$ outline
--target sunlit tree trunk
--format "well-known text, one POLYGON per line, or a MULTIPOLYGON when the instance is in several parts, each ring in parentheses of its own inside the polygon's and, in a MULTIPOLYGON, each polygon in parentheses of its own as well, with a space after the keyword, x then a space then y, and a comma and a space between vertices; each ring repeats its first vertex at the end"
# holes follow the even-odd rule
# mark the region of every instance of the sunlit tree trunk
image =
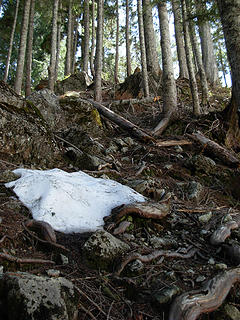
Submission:
POLYGON ((91 73, 94 78, 95 71, 94 68, 94 61, 95 45, 95 2, 96 1, 92 0, 92 31, 91 48, 90 65, 91 73))
POLYGON ((94 88, 94 97, 96 101, 101 102, 102 98, 102 87, 101 89, 102 81, 101 77, 102 75, 102 66, 103 46, 103 6, 104 0, 98 0, 97 5, 97 23, 96 44, 96 48, 95 67, 94 88))
POLYGON ((118 0, 116 0, 116 42, 115 44, 116 48, 115 57, 115 61, 114 78, 114 82, 117 83, 119 82, 118 75, 119 57, 119 12, 118 8, 119 4, 118 0))
POLYGON ((223 27, 225 41, 226 43, 227 53, 231 70, 232 84, 232 97, 231 102, 228 106, 226 110, 226 116, 229 123, 229 130, 226 142, 228 146, 237 146, 239 149, 240 137, 239 119, 240 111, 240 48, 240 0, 217 0, 218 6, 223 27))
POLYGON ((202 56, 204 67, 209 83, 213 85, 217 84, 219 81, 218 71, 215 53, 214 52, 214 47, 211 32, 210 24, 208 20, 207 15, 206 1, 204 0, 195 0, 196 5, 197 7, 198 19, 199 33, 201 42, 202 56))
POLYGON ((72 48, 72 30, 73 22, 72 5, 72 0, 69 0, 68 11, 68 20, 67 37, 67 47, 65 63, 65 76, 69 75, 71 72, 71 66, 72 48))
POLYGON ((139 33, 140 44, 141 58, 142 73, 143 79, 144 90, 144 94, 147 98, 149 95, 149 88, 148 79, 147 66, 146 55, 145 46, 144 31, 143 20, 142 7, 141 0, 137 0, 138 19, 139 33))
POLYGON ((192 9, 191 4, 189 0, 185 0, 186 2, 188 20, 189 30, 192 43, 192 45, 195 56, 197 62, 201 85, 202 91, 202 104, 203 108, 207 105, 208 101, 208 86, 207 79, 204 67, 201 53, 196 34, 195 28, 195 24, 191 18, 192 9))
MULTIPOLYGON (((13 45, 14 36, 15 32, 17 19, 19 6, 19 0, 17 0, 16 5, 15 11, 14 20, 11 33, 9 46, 7 59, 6 64, 4 76, 3 82, 7 82, 9 70, 11 57, 13 45)), ((1 4, 0 6, 1 8, 1 4)))
POLYGON ((152 8, 152 4, 150 0, 142 0, 143 8, 143 20, 144 28, 145 46, 146 50, 147 70, 150 71, 157 78, 159 77, 160 69, 158 56, 156 46, 156 40, 155 33, 153 25, 152 8))
POLYGON ((22 20, 22 26, 21 30, 20 43, 18 55, 17 67, 16 74, 16 78, 14 87, 15 91, 19 94, 21 93, 22 83, 23 79, 24 65, 26 51, 27 37, 28 33, 29 17, 30 10, 31 0, 25 0, 23 17, 22 20))
MULTIPOLYGON (((76 72, 76 62, 77 48, 78 38, 79 32, 78 34, 79 21, 77 17, 75 17, 74 22, 74 32, 72 34, 72 56, 71 61, 72 59, 71 68, 71 72, 72 74, 76 72)), ((89 54, 88 55, 89 57, 89 54)))
POLYGON ((90 38, 89 27, 89 0, 84 0, 84 41, 83 58, 83 72, 84 70, 87 74, 88 72, 89 52, 89 42, 90 38))
POLYGON ((55 82, 57 81, 58 75, 59 66, 60 56, 61 37, 62 17, 61 12, 62 8, 62 4, 61 0, 59 2, 59 11, 58 15, 57 30, 57 40, 56 53, 56 57, 55 74, 55 82))
POLYGON ((196 115, 200 115, 200 105, 199 101, 197 84, 195 75, 194 71, 194 67, 192 57, 191 46, 189 34, 189 23, 187 18, 186 5, 185 0, 182 0, 182 7, 183 23, 183 27, 185 43, 185 47, 186 57, 188 68, 189 77, 193 103, 193 113, 196 115))
POLYGON ((126 40, 126 53, 127 71, 127 76, 130 76, 131 74, 131 61, 130 44, 130 28, 129 21, 130 17, 129 10, 129 0, 126 0, 126 28, 125 32, 126 40))
POLYGON ((55 76, 56 64, 56 56, 57 36, 57 28, 58 10, 59 0, 54 0, 53 7, 52 22, 52 26, 51 45, 51 54, 50 58, 49 75, 49 89, 52 91, 54 91, 55 76))
POLYGON ((161 39, 162 58, 163 70, 162 78, 163 88, 163 105, 164 117, 153 131, 154 134, 160 135, 166 128, 170 120, 173 113, 177 108, 177 94, 176 85, 174 77, 173 63, 172 59, 171 46, 170 36, 168 15, 167 8, 167 4, 166 0, 164 0, 158 3, 158 7, 160 27, 161 39))
POLYGON ((175 34, 177 50, 178 59, 179 67, 179 77, 182 78, 188 78, 188 71, 186 59, 186 55, 184 45, 183 31, 182 20, 182 16, 181 12, 180 1, 178 0, 172 0, 172 5, 174 16, 174 22, 175 34))
POLYGON ((35 0, 31 0, 31 5, 30 16, 29 25, 28 42, 27 47, 26 66, 26 78, 25 91, 25 95, 26 97, 30 95, 31 93, 31 83, 32 63, 32 53, 33 41, 34 29, 34 25, 35 5, 35 0))

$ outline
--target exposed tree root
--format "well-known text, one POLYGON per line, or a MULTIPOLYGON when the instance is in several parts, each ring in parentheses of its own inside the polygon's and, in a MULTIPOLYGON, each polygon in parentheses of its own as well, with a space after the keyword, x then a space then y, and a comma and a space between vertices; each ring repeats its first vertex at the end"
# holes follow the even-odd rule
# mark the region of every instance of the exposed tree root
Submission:
POLYGON ((31 230, 35 231, 43 237, 46 241, 56 243, 56 236, 55 232, 50 224, 46 222, 33 219, 30 219, 26 221, 25 220, 24 225, 31 230))
POLYGON ((231 230, 233 230, 239 228, 240 224, 240 216, 236 216, 234 219, 234 220, 228 222, 224 225, 220 226, 212 235, 210 239, 210 243, 213 245, 219 245, 223 243, 231 234, 231 230))
POLYGON ((146 218, 150 219, 151 218, 160 220, 170 213, 170 203, 169 198, 167 201, 163 203, 147 202, 137 202, 127 205, 122 205, 117 207, 113 209, 111 215, 104 218, 105 223, 115 221, 113 222, 118 223, 122 218, 123 217, 129 214, 133 214, 138 216, 142 218, 146 218))
POLYGON ((139 260, 142 262, 149 262, 162 256, 172 258, 176 258, 187 259, 193 257, 198 250, 199 249, 193 248, 191 249, 190 249, 188 253, 184 254, 182 254, 178 252, 174 252, 167 250, 158 250, 154 251, 151 253, 146 255, 142 255, 138 253, 132 253, 130 254, 124 259, 115 272, 115 276, 119 276, 127 264, 135 260, 139 260))
POLYGON ((28 258, 20 258, 13 256, 12 255, 0 252, 0 258, 10 261, 15 262, 21 264, 55 264, 55 262, 51 260, 36 259, 28 258))
POLYGON ((125 232, 127 228, 131 225, 131 222, 127 221, 122 221, 117 228, 114 229, 113 234, 116 235, 120 234, 125 232))
POLYGON ((198 318, 201 314, 210 312, 216 310, 223 302, 230 290, 233 284, 240 281, 240 268, 235 268, 220 274, 215 277, 207 282, 201 289, 188 292, 183 294, 176 298, 171 307, 169 316, 169 320, 194 320, 198 318))

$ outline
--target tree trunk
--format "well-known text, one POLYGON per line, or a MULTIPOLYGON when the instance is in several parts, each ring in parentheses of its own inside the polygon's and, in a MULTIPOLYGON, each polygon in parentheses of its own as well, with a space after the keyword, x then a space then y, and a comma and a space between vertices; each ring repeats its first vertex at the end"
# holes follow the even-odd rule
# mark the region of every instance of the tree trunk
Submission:
MULTIPOLYGON (((75 17, 74 22, 74 32, 72 34, 72 54, 71 72, 73 75, 76 71, 76 60, 77 48, 78 38, 79 32, 78 34, 79 21, 77 17, 75 17)), ((88 52, 88 56, 89 58, 89 54, 88 52)))
POLYGON ((228 87, 226 77, 225 64, 224 66, 223 57, 221 44, 222 43, 218 42, 219 58, 221 67, 221 71, 222 71, 225 84, 225 87, 228 87))
POLYGON ((30 17, 29 24, 28 43, 27 51, 26 64, 26 78, 25 91, 25 95, 26 97, 30 95, 31 93, 31 83, 32 63, 32 51, 33 43, 34 25, 35 5, 35 0, 31 0, 31 4, 30 17))
POLYGON ((89 53, 89 36, 90 38, 89 29, 89 0, 84 0, 84 41, 83 58, 83 71, 85 71, 88 75, 88 71, 89 53))
POLYGON ((72 48, 72 27, 73 21, 72 8, 72 0, 69 0, 68 13, 68 20, 67 37, 67 47, 65 65, 65 76, 69 75, 71 72, 71 66, 72 48))
POLYGON ((216 85, 219 81, 218 70, 217 66, 216 57, 214 51, 213 41, 212 39, 210 25, 209 21, 207 19, 207 14, 206 1, 204 0, 195 0, 197 7, 198 15, 198 19, 199 33, 201 42, 202 56, 204 67, 206 74, 208 80, 211 85, 216 85))
POLYGON ((119 57, 119 9, 118 11, 119 4, 118 0, 116 0, 116 45, 115 62, 114 79, 115 84, 119 83, 118 75, 119 57))
POLYGON ((202 91, 202 106, 204 110, 208 102, 208 86, 207 79, 205 71, 202 60, 202 58, 196 34, 195 28, 195 24, 191 17, 192 10, 190 1, 189 0, 185 0, 186 2, 188 22, 189 24, 189 30, 192 43, 193 50, 197 62, 201 85, 202 91))
POLYGON ((160 69, 158 56, 156 46, 156 40, 155 33, 153 25, 152 9, 152 5, 150 0, 142 0, 143 8, 143 18, 144 30, 145 44, 146 52, 147 66, 147 70, 152 73, 152 74, 157 80, 159 77, 160 69))
POLYGON ((28 30, 29 18, 29 14, 30 10, 31 0, 25 0, 23 17, 22 20, 22 26, 21 30, 20 43, 18 55, 17 67, 16 74, 16 78, 14 88, 17 93, 20 94, 21 92, 23 77, 24 65, 26 49, 28 30))
POLYGON ((95 73, 94 66, 94 61, 95 45, 95 2, 96 1, 92 0, 92 39, 91 48, 90 65, 91 73, 94 78, 95 73))
POLYGON ((184 46, 183 29, 181 18, 182 16, 181 11, 180 4, 179 0, 172 0, 172 7, 174 15, 174 22, 175 34, 177 49, 178 60, 179 66, 179 77, 182 78, 187 78, 189 77, 186 59, 186 55, 184 46))
POLYGON ((103 46, 103 5, 104 1, 102 0, 98 0, 97 7, 97 25, 96 44, 96 48, 95 67, 94 88, 94 97, 97 102, 101 102, 102 98, 102 87, 101 89, 102 81, 101 77, 102 75, 102 66, 103 46))
POLYGON ((162 57, 163 71, 162 80, 163 84, 163 103, 164 117, 153 131, 154 134, 160 135, 166 128, 170 120, 173 113, 177 108, 177 97, 176 82, 175 84, 173 65, 172 59, 171 46, 168 17, 167 6, 166 0, 158 3, 158 9, 160 26, 161 40, 162 57))
POLYGON ((183 26, 184 36, 186 57, 188 69, 190 85, 193 103, 193 113, 196 115, 200 115, 200 105, 199 101, 197 84, 194 71, 194 67, 192 59, 191 46, 189 34, 189 24, 187 18, 186 5, 185 0, 181 0, 182 2, 182 6, 183 26))
POLYGON ((231 70, 232 84, 232 98, 230 103, 226 110, 225 109, 227 119, 229 122, 229 130, 226 141, 228 146, 235 146, 239 148, 240 138, 239 118, 240 108, 240 68, 239 70, 240 62, 240 23, 239 25, 240 17, 240 0, 217 0, 218 6, 223 27, 225 41, 226 43, 227 53, 230 65, 231 70))
POLYGON ((141 56, 142 73, 143 79, 144 90, 144 94, 147 98, 149 95, 149 90, 148 79, 147 66, 146 55, 145 46, 144 31, 143 22, 143 18, 142 9, 141 0, 137 0, 138 19, 139 31, 140 44, 141 56))
POLYGON ((129 0, 126 0, 126 34, 125 32, 126 40, 126 54, 127 72, 127 73, 128 78, 131 74, 131 61, 130 44, 130 35, 129 18, 129 0))
POLYGON ((55 74, 56 66, 56 56, 57 36, 57 28, 58 10, 59 0, 54 0, 53 8, 52 21, 52 27, 51 46, 51 53, 49 71, 49 89, 52 91, 54 91, 55 74))
POLYGON ((12 51, 13 45, 14 36, 15 32, 17 19, 19 6, 19 0, 17 0, 16 5, 15 11, 14 20, 11 33, 9 46, 7 59, 6 64, 4 76, 3 82, 7 82, 9 70, 10 63, 12 51))
POLYGON ((60 53, 61 39, 61 35, 62 17, 61 11, 62 9, 62 4, 61 0, 59 0, 59 10, 57 26, 57 39, 56 56, 55 74, 55 78, 54 82, 56 82, 58 78, 58 71, 59 67, 60 53))

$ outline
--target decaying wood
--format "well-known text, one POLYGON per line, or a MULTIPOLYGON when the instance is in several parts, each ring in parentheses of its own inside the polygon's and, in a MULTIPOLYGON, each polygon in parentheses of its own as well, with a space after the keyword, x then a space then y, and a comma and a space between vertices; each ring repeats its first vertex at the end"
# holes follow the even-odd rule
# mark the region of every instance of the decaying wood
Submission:
POLYGON ((42 236, 46 241, 56 243, 56 236, 55 232, 50 224, 46 222, 33 219, 30 219, 26 221, 25 220, 24 225, 28 228, 36 232, 42 236))
POLYGON ((169 320, 194 320, 198 318, 201 314, 210 312, 216 310, 223 302, 230 290, 233 284, 240 281, 240 268, 235 268, 220 274, 215 277, 207 282, 201 289, 188 292, 183 294, 176 298, 172 305, 170 309, 169 320))
POLYGON ((13 256, 12 255, 0 252, 0 258, 10 261, 15 262, 21 264, 55 264, 55 262, 51 260, 36 259, 30 258, 21 258, 13 256))
POLYGON ((192 143, 191 141, 185 140, 166 140, 164 141, 156 141, 156 145, 160 147, 179 146, 184 145, 191 145, 192 143))
POLYGON ((231 230, 233 230, 239 228, 240 224, 240 215, 238 215, 232 220, 221 226, 216 230, 215 230, 210 239, 210 243, 213 245, 219 245, 223 243, 231 234, 231 230))
POLYGON ((117 228, 114 229, 113 234, 116 235, 124 233, 126 230, 131 224, 131 222, 127 221, 122 221, 117 228))
POLYGON ((89 99, 88 101, 99 111, 99 113, 106 117, 118 125, 122 128, 126 130, 133 136, 137 138, 142 141, 146 142, 155 141, 155 139, 150 135, 142 129, 136 125, 125 119, 122 116, 118 115, 111 110, 101 104, 89 99))
POLYGON ((180 252, 175 252, 167 250, 158 250, 154 251, 151 253, 146 255, 142 255, 138 253, 132 253, 125 257, 124 259, 115 272, 115 275, 119 276, 128 263, 135 260, 139 260, 142 262, 146 263, 163 256, 165 257, 174 258, 187 259, 193 257, 198 250, 199 249, 193 248, 191 248, 188 253, 184 254, 178 253, 180 252))
POLYGON ((237 167, 240 165, 240 161, 234 154, 234 153, 221 146, 217 143, 211 140, 206 137, 200 132, 199 131, 197 132, 192 134, 191 137, 196 141, 200 143, 208 153, 210 153, 212 157, 216 158, 223 162, 223 163, 232 167, 237 167))
POLYGON ((114 208, 109 216, 105 217, 104 218, 105 223, 115 221, 113 222, 118 223, 122 218, 123 217, 129 214, 137 215, 138 216, 142 218, 155 219, 161 219, 168 215, 170 211, 170 203, 169 198, 167 201, 163 203, 149 202, 136 202, 131 204, 118 206, 119 207, 114 208))

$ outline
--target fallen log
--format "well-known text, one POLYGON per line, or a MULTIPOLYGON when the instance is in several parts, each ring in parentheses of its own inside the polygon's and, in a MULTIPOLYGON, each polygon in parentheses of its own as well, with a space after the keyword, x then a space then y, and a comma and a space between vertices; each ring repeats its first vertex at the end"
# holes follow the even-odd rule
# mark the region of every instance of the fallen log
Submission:
POLYGON ((192 139, 200 143, 203 147, 206 152, 210 153, 212 157, 216 158, 223 162, 223 163, 232 167, 239 167, 240 163, 240 160, 236 157, 234 153, 221 146, 217 143, 211 140, 206 137, 200 132, 199 131, 191 135, 189 135, 192 139))
POLYGON ((201 314, 211 312, 217 309, 221 305, 228 294, 233 284, 240 281, 240 268, 237 268, 224 272, 209 280, 203 287, 198 290, 191 291, 183 294, 176 298, 171 306, 169 316, 169 320, 196 320, 201 314))
POLYGON ((101 114, 118 125, 122 128, 126 130, 133 136, 137 138, 142 141, 146 142, 155 141, 155 139, 141 128, 122 117, 123 116, 118 115, 111 110, 99 103, 89 99, 86 101, 89 101, 99 112, 101 114))
POLYGON ((184 145, 192 145, 192 142, 187 140, 166 140, 164 141, 156 141, 156 145, 160 147, 179 146, 184 145))

